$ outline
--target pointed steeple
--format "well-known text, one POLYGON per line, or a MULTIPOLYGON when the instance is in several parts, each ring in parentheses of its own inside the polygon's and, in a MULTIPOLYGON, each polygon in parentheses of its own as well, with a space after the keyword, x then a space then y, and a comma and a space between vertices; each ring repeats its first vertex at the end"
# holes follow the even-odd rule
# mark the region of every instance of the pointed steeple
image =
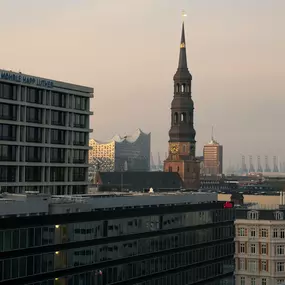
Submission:
POLYGON ((180 46, 179 59, 178 66, 177 70, 174 76, 174 80, 179 80, 177 81, 186 80, 191 80, 192 78, 192 77, 188 69, 187 61, 186 48, 185 31, 184 24, 184 20, 182 23, 182 28, 180 46))
POLYGON ((183 21, 182 26, 181 40, 180 45, 180 53, 179 58, 178 69, 188 69, 187 64, 186 46, 185 35, 184 23, 183 21))

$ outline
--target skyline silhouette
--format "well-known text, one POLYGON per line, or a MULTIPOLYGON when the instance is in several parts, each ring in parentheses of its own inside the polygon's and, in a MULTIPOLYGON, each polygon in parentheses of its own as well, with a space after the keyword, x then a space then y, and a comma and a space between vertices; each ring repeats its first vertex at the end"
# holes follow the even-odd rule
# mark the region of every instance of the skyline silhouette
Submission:
POLYGON ((238 1, 220 0, 189 1, 151 0, 137 1, 125 0, 124 3, 113 0, 98 1, 52 0, 40 3, 34 0, 19 1, 15 0, 2 0, 0 6, 0 21, 2 28, 1 52, 1 68, 74 83, 93 86, 95 90, 92 105, 94 115, 91 119, 91 127, 95 130, 90 137, 102 140, 110 139, 116 132, 122 134, 131 133, 138 128, 152 133, 152 152, 162 154, 167 150, 168 132, 170 125, 170 105, 173 94, 173 76, 176 70, 178 60, 181 20, 181 11, 185 10, 188 16, 185 20, 185 25, 188 65, 193 78, 192 96, 195 104, 195 127, 197 134, 197 155, 201 155, 203 146, 211 139, 211 127, 215 126, 215 137, 224 147, 224 163, 227 168, 229 159, 234 163, 240 163, 240 153, 247 155, 282 155, 284 151, 285 136, 280 132, 285 100, 283 83, 285 59, 283 53, 285 46, 285 36, 283 31, 285 4, 284 0, 242 0, 238 1))

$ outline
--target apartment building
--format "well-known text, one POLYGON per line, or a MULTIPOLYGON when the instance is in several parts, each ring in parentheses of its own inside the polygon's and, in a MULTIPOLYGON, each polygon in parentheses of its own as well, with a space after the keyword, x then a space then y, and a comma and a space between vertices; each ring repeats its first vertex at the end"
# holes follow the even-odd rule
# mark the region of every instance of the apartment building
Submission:
POLYGON ((236 229, 235 246, 235 262, 236 266, 235 271, 236 285, 270 285, 285 284, 285 219, 284 221, 285 208, 281 206, 271 207, 260 206, 256 207, 248 207, 238 208, 236 212, 235 231, 236 229))

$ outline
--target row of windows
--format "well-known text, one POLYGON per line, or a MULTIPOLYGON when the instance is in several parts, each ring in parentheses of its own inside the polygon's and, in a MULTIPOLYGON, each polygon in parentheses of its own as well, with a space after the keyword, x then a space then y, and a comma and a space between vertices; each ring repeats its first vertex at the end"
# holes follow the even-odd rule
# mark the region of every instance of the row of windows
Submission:
POLYGON ((250 260, 241 259, 237 260, 237 269, 242 270, 240 271, 248 270, 248 271, 253 273, 259 271, 268 272, 268 260, 250 260))
MULTIPOLYGON (((248 237, 246 236, 253 237, 265 238, 269 237, 269 234, 270 230, 266 228, 257 229, 252 227, 252 228, 239 227, 237 230, 237 235, 241 237, 248 237)), ((280 238, 284 239, 285 237, 285 228, 273 228, 271 232, 272 239, 273 238, 280 238)))
MULTIPOLYGON (((184 272, 180 272, 175 274, 167 275, 157 278, 155 278, 135 284, 136 285, 184 285, 193 284, 193 282, 192 281, 187 279, 189 275, 187 274, 192 274, 185 271, 184 272)), ((212 281, 207 282, 205 281, 204 280, 203 285, 234 285, 234 281, 232 277, 225 277, 217 276, 217 278, 212 281)))
MULTIPOLYGON (((67 155, 68 161, 73 163, 80 164, 87 163, 87 158, 88 150, 73 150, 73 155, 71 158, 72 151, 67 149, 57 148, 45 148, 44 153, 45 151, 45 161, 42 156, 44 150, 40 147, 31 147, 25 146, 27 147, 20 147, 20 154, 19 152, 20 157, 19 158, 21 162, 42 162, 61 163, 65 163, 65 155, 67 155)), ((9 145, 0 145, 0 161, 16 161, 17 146, 9 145)))
MULTIPOLYGON (((268 283, 267 278, 261 278, 261 282, 259 282, 258 283, 257 278, 253 277, 248 278, 248 281, 250 282, 246 282, 247 278, 248 277, 241 276, 240 279, 240 285, 266 285, 271 283, 268 283)), ((278 282, 277 282, 277 284, 283 284, 278 282)))
MULTIPOLYGON (((111 267, 107 269, 102 272, 105 277, 106 275, 106 284, 112 284, 117 282, 121 282, 129 280, 135 278, 146 276, 160 272, 166 272, 171 269, 179 268, 183 266, 182 264, 187 264, 183 260, 186 255, 176 253, 168 256, 163 256, 155 258, 148 260, 140 261, 122 265, 111 267)), ((202 266, 198 266, 189 270, 180 272, 174 275, 176 277, 172 279, 173 283, 171 284, 183 284, 183 285, 195 283, 215 277, 218 277, 225 274, 233 272, 234 268, 232 259, 227 259, 220 262, 214 262, 211 264, 202 266)))
MULTIPOLYGON (((32 182, 49 181, 53 182, 66 181, 66 182, 71 181, 85 181, 88 170, 88 167, 76 167, 72 168, 58 167, 49 167, 26 166, 19 168, 19 182, 32 182), (65 177, 65 173, 67 174, 65 177)), ((16 182, 17 166, 0 166, 0 182, 16 182)))
POLYGON ((260 243, 253 243, 241 242, 239 243, 238 244, 238 253, 244 253, 257 254, 268 255, 268 244, 264 243, 258 244, 260 243))
MULTIPOLYGON (((0 260, 0 281, 38 274, 56 271, 58 270, 93 264, 100 263, 106 260, 113 260, 118 258, 112 256, 109 252, 103 251, 98 246, 85 250, 84 255, 80 255, 80 252, 84 251, 84 248, 77 252, 77 249, 73 249, 64 251, 40 254, 15 258, 0 260)), ((126 280, 143 276, 186 266, 216 259, 233 255, 234 253, 232 244, 223 245, 211 246, 200 249, 197 249, 167 254, 157 257, 137 262, 134 262, 122 265, 123 272, 127 272, 126 280)), ((233 271, 233 267, 230 265, 230 271, 233 271)))
MULTIPOLYGON (((81 146, 88 146, 88 138, 89 134, 85 132, 75 132, 62 130, 50 129, 46 129, 38 127, 26 127, 26 137, 24 137, 25 133, 25 129, 22 125, 20 128, 20 141, 23 141, 37 143, 43 143, 43 137, 45 131, 45 143, 58 144, 67 144, 72 145, 70 144, 81 146), (50 136, 50 141, 48 140, 50 136)), ((0 124, 0 140, 16 140, 16 126, 12 125, 8 125, 0 124)))
MULTIPOLYGON (((29 285, 60 285, 64 284, 73 285, 85 285, 104 284, 104 281, 110 276, 106 273, 109 270, 99 270, 101 269, 90 272, 83 272, 85 273, 71 275, 34 283, 27 284, 29 285)), ((187 271, 183 271, 173 274, 165 275, 160 277, 154 278, 135 284, 136 285, 189 285, 194 283, 192 276, 194 272, 189 270, 187 271)), ((206 275, 202 277, 204 281, 203 284, 206 285, 232 285, 233 283, 232 277, 223 278, 219 274, 214 281, 206 282, 206 280, 215 276, 210 276, 206 275)), ((198 268, 196 273, 200 273, 199 268, 198 268)), ((267 285, 265 282, 260 285, 267 285)), ((280 282, 276 284, 281 284, 280 282)))
MULTIPOLYGON (((248 219, 257 220, 259 219, 259 211, 255 210, 252 210, 247 212, 247 217, 248 219)), ((284 213, 280 211, 275 211, 274 214, 275 219, 278 220, 283 220, 284 218, 284 213)))
MULTIPOLYGON (((69 104, 67 104, 67 94, 56 92, 51 92, 47 91, 46 96, 46 102, 49 102, 49 97, 51 100, 51 106, 73 109, 81 110, 85 111, 88 107, 87 103, 89 99, 84 97, 78 96, 74 96, 73 105, 72 102, 71 97, 69 97, 69 104)), ((27 88, 23 86, 21 88, 21 100, 24 101, 25 99, 25 91, 26 93, 26 101, 30 103, 39 104, 44 104, 44 90, 36 88, 27 88)), ((11 100, 17 100, 17 86, 12 84, 0 83, 0 98, 11 100)))
MULTIPOLYGON (((59 244, 71 242, 91 240, 100 238, 131 234, 132 228, 137 227, 133 223, 134 219, 130 218, 125 219, 120 219, 120 228, 122 231, 115 234, 113 233, 114 225, 112 219, 107 222, 101 221, 95 222, 73 223, 62 225, 49 226, 32 228, 27 228, 11 230, 0 231, 0 251, 7 251, 40 246, 45 245, 59 244)), ((158 251, 172 248, 172 246, 179 247, 193 245, 218 240, 233 238, 234 230, 232 226, 226 226, 222 227, 214 227, 206 229, 184 232, 168 236, 172 240, 168 244, 167 237, 165 243, 163 238, 154 238, 149 240, 146 246, 147 248, 151 248, 151 251, 158 251)), ((139 233, 152 231, 150 224, 151 222, 151 217, 140 217, 141 223, 139 233)), ((133 247, 132 252, 136 252, 137 248, 133 245, 129 247, 133 247)), ((163 226, 161 229, 165 229, 163 226)))
MULTIPOLYGON (((73 117, 74 115, 74 122, 73 126, 77 128, 86 128, 86 124, 88 119, 88 115, 76 114, 53 110, 46 110, 46 116, 43 109, 39 108, 21 106, 19 110, 20 110, 20 121, 24 122, 28 122, 40 124, 46 123, 44 124, 50 125, 66 126, 66 119, 69 119, 69 125, 71 128, 72 124, 73 117), (49 123, 49 117, 52 118, 49 123)), ((10 120, 16 120, 17 118, 16 106, 7 104, 0 104, 0 118, 10 120)))
MULTIPOLYGON (((78 274, 77 274, 61 277, 56 278, 39 282, 26 284, 29 285, 79 285, 87 285, 102 284, 103 280, 102 271, 100 270, 97 270, 89 272, 85 272, 78 274)), ((211 284, 209 285, 213 285, 215 284, 211 284)))

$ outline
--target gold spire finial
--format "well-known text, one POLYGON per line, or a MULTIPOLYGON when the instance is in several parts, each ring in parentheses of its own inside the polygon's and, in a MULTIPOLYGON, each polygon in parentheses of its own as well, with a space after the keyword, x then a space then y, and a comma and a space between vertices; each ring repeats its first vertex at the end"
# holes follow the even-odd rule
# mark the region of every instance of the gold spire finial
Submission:
POLYGON ((187 15, 185 11, 186 10, 182 10, 182 20, 184 23, 184 18, 188 16, 187 15))

